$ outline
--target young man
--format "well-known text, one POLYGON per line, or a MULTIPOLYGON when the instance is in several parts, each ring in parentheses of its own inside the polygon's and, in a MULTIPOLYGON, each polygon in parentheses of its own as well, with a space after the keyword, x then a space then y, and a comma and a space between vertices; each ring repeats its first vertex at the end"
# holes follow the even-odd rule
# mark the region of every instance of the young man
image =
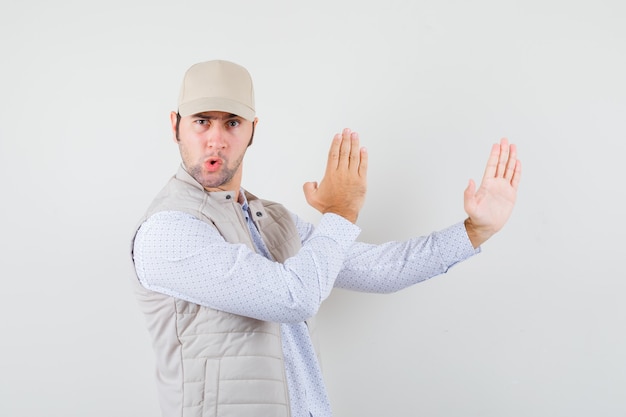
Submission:
POLYGON ((147 321, 156 354, 158 390, 163 416, 265 416, 320 417, 332 415, 307 324, 334 287, 387 294, 443 273, 453 265, 477 253, 481 244, 504 226, 513 208, 522 171, 515 147, 504 140, 493 146, 480 188, 471 181, 464 194, 467 219, 428 236, 379 245, 355 242, 360 230, 355 224, 366 194, 367 151, 360 147, 358 134, 347 129, 333 138, 323 181, 304 184, 306 201, 323 214, 317 227, 307 223, 277 203, 260 199, 242 188, 242 163, 256 126, 252 80, 245 68, 227 61, 208 61, 191 66, 184 76, 177 111, 171 114, 172 131, 183 161, 177 173, 159 193, 140 222, 133 243, 136 294, 147 321))

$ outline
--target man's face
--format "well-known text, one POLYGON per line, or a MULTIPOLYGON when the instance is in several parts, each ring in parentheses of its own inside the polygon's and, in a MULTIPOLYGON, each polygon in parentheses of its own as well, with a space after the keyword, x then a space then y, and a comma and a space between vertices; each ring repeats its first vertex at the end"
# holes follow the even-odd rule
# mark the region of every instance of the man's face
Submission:
POLYGON ((182 160, 189 173, 208 191, 239 191, 242 175, 242 162, 253 133, 253 126, 257 121, 251 122, 241 117, 228 113, 216 111, 210 111, 180 118, 177 135, 176 128, 177 117, 174 111, 171 115, 172 128, 181 154, 182 160))

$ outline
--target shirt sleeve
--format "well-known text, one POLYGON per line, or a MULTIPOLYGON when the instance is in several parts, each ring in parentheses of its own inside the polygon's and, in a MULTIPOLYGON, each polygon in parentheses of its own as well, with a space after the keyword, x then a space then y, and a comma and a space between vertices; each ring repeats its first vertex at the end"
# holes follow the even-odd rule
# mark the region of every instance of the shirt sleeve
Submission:
POLYGON ((363 292, 382 293, 388 293, 395 292, 438 275, 445 273, 454 265, 480 252, 480 248, 474 249, 468 237, 463 221, 427 236, 413 238, 402 242, 390 242, 378 245, 356 242, 352 245, 334 286, 363 292))
POLYGON ((154 214, 142 224, 135 237, 133 254, 136 271, 141 284, 148 289, 194 303, 223 311, 267 321, 290 323, 300 322, 309 318, 316 313, 322 301, 330 294, 337 276, 353 243, 360 232, 359 228, 341 217, 333 214, 324 215, 315 229, 307 229, 307 235, 299 252, 282 263, 274 262, 251 250, 246 245, 227 243, 214 227, 186 213, 169 211, 154 214))

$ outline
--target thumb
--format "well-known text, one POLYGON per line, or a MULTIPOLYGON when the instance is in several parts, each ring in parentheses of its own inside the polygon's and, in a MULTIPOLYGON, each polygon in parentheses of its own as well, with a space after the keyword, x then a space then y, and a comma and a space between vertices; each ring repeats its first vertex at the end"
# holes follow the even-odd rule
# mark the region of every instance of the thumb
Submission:
POLYGON ((467 187, 464 192, 466 198, 473 196, 476 190, 476 186, 474 180, 472 179, 470 179, 467 187))
POLYGON ((317 191, 318 187, 318 183, 316 182, 305 182, 303 186, 303 191, 305 195, 306 200, 309 201, 313 194, 317 191))
POLYGON ((464 204, 466 211, 472 207, 472 203, 474 199, 476 188, 475 182, 471 179, 470 179, 467 187, 464 192, 464 204))

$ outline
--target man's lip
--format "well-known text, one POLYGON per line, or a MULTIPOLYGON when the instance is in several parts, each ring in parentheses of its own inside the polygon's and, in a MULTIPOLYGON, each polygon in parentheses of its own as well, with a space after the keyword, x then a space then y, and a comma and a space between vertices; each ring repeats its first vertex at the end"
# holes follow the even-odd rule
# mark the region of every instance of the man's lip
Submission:
POLYGON ((215 171, 219 169, 223 163, 223 160, 219 158, 215 157, 213 158, 209 158, 204 162, 205 168, 209 171, 215 171))

